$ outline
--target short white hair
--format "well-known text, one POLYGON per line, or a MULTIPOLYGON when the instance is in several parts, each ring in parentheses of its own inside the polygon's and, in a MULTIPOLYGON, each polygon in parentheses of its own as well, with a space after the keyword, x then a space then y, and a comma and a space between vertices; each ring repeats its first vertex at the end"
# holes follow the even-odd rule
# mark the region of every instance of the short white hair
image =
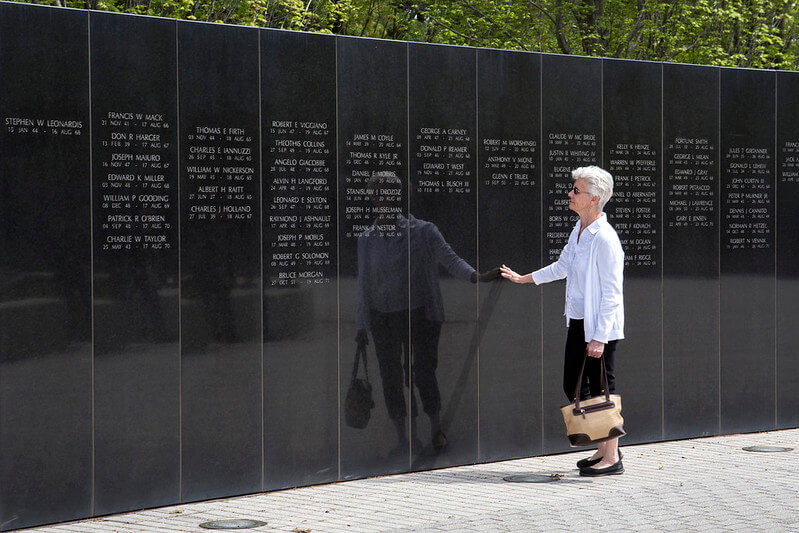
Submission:
POLYGON ((588 192, 593 196, 599 196, 599 209, 602 210, 604 206, 611 197, 613 193, 613 178, 611 174, 605 170, 597 166, 586 166, 572 170, 572 180, 583 179, 588 183, 588 192))

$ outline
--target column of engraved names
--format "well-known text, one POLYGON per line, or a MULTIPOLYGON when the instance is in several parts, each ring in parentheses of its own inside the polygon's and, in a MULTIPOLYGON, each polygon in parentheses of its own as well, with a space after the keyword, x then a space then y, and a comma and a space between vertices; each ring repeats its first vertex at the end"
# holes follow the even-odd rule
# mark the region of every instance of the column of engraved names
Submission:
POLYGON ((668 227, 685 229, 715 227, 716 196, 715 192, 716 174, 716 162, 713 157, 714 147, 708 138, 676 137, 668 144, 668 167, 670 171, 666 178, 665 190, 667 203, 666 218, 668 227))
POLYGON ((203 222, 244 221, 253 220, 257 215, 258 183, 255 162, 256 148, 251 133, 242 127, 213 125, 197 125, 189 130, 185 145, 187 153, 186 174, 189 184, 186 192, 188 217, 189 222, 203 222))
POLYGON ((162 113, 137 113, 126 111, 108 111, 102 115, 96 130, 96 137, 99 143, 97 154, 100 159, 101 172, 94 177, 99 183, 101 192, 99 218, 101 232, 99 238, 102 250, 157 250, 170 249, 173 244, 170 237, 173 223, 170 209, 174 202, 174 191, 167 176, 173 171, 169 160, 171 125, 162 113))
POLYGON ((724 236, 726 250, 746 250, 771 249, 773 245, 773 235, 771 231, 773 199, 772 185, 770 181, 772 156, 768 148, 756 147, 731 147, 725 155, 725 168, 727 179, 725 187, 726 204, 724 236))
POLYGON ((417 174, 415 177, 417 193, 467 194, 471 192, 473 172, 470 164, 472 156, 469 151, 471 136, 466 128, 421 127, 416 135, 417 149, 415 156, 418 162, 417 174))
POLYGON ((484 179, 482 185, 488 187, 532 187, 536 185, 535 175, 537 156, 537 141, 528 139, 509 139, 487 138, 482 140, 484 179))
POLYGON ((799 183, 799 140, 788 140, 783 143, 782 150, 782 160, 780 166, 780 170, 779 179, 780 183, 790 183, 794 184, 799 183))
POLYGON ((549 262, 557 260, 569 236, 574 223, 574 214, 568 210, 569 201, 568 193, 572 185, 572 170, 583 166, 596 164, 598 160, 597 153, 597 135, 588 133, 560 132, 549 132, 546 138, 547 148, 546 153, 550 166, 545 179, 549 186, 546 191, 547 196, 546 225, 546 248, 549 262))
POLYGON ((658 265, 657 190, 657 153, 649 144, 629 143, 617 143, 610 151, 609 172, 614 176, 614 193, 613 198, 614 206, 612 223, 619 234, 625 253, 625 264, 630 266, 649 267, 658 265))
POLYGON ((401 179, 403 166, 402 155, 403 144, 395 134, 374 132, 357 132, 345 140, 344 159, 344 217, 345 225, 344 232, 345 238, 356 238, 373 223, 377 214, 401 214, 401 208, 396 206, 378 207, 372 206, 369 199, 368 182, 375 172, 384 171, 394 171, 401 179), (392 210, 392 213, 377 213, 375 209, 392 210))
POLYGON ((331 159, 331 130, 326 122, 282 120, 271 120, 267 138, 268 146, 266 157, 268 189, 266 193, 268 200, 265 214, 269 248, 271 252, 268 275, 270 286, 294 286, 299 284, 328 283, 335 274, 335 222, 332 208, 331 183, 335 186, 335 176, 330 170, 336 159, 331 159))

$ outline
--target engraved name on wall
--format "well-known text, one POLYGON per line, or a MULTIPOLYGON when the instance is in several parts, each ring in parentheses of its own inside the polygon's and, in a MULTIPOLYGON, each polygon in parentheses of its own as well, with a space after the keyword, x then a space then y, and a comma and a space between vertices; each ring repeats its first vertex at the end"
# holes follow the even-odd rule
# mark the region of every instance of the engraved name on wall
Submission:
POLYGON ((266 241, 269 245, 267 286, 278 287, 330 283, 336 273, 335 249, 336 245, 335 200, 336 184, 335 171, 335 151, 332 125, 322 121, 273 119, 268 122, 266 154, 265 196, 268 200, 265 206, 266 241))
POLYGON ((94 175, 95 187, 99 186, 99 211, 94 213, 100 223, 99 248, 107 252, 170 250, 174 245, 172 234, 175 223, 176 193, 170 179, 174 169, 170 159, 173 125, 164 113, 110 110, 102 114, 93 132, 95 143, 95 161, 99 163, 99 172, 94 175))

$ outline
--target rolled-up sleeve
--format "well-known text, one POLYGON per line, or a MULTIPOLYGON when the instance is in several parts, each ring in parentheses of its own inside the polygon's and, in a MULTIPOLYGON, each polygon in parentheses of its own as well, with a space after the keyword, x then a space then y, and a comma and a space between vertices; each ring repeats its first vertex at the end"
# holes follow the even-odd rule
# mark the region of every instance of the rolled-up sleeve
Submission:
POLYGON ((613 331, 620 327, 618 318, 623 305, 623 281, 624 253, 618 240, 601 237, 601 241, 597 243, 596 254, 596 264, 599 280, 600 298, 596 320, 596 326, 592 338, 600 342, 607 343, 613 331))

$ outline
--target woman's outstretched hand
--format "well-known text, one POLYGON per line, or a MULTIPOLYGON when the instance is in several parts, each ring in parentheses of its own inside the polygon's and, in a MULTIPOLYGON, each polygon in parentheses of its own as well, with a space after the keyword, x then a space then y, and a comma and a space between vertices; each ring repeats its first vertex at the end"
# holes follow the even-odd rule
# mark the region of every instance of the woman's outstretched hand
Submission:
POLYGON ((500 272, 503 277, 515 283, 524 283, 528 282, 524 279, 528 276, 522 276, 503 264, 500 268, 500 272))

